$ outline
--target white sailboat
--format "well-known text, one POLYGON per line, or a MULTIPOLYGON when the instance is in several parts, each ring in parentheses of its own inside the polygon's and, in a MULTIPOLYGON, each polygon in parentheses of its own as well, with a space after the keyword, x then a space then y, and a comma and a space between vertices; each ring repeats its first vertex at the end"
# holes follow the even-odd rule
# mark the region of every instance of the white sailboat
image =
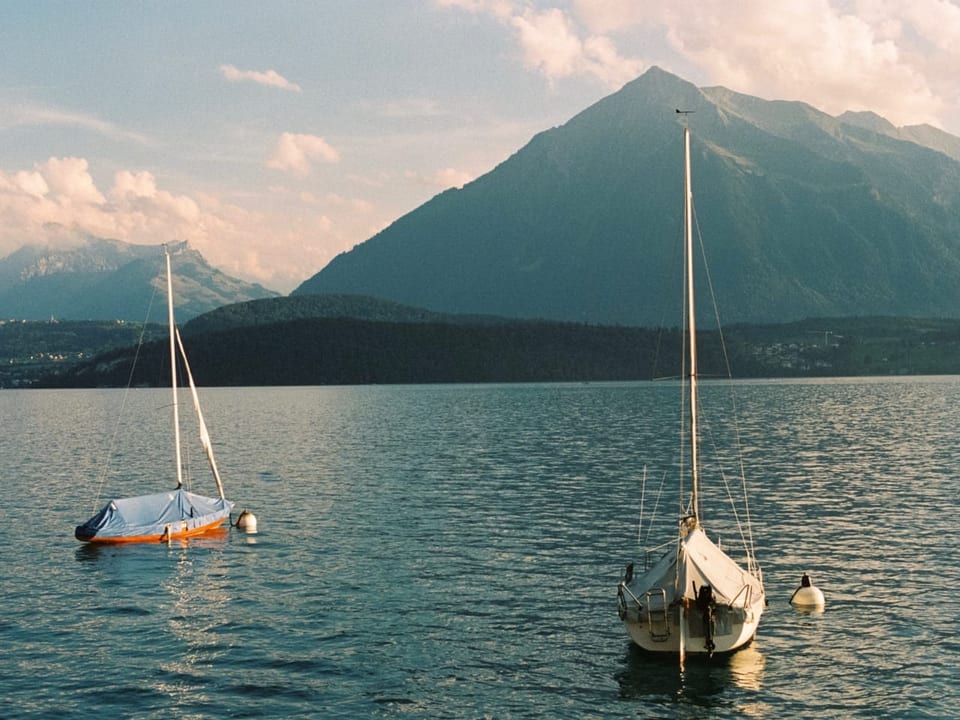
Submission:
POLYGON ((668 542, 666 552, 650 566, 635 571, 634 563, 629 564, 618 587, 619 615, 634 643, 645 651, 679 654, 681 665, 686 654, 706 654, 732 652, 748 644, 754 638, 766 602, 761 572, 749 544, 746 548, 745 568, 740 566, 709 538, 701 521, 699 502, 698 380, 693 269, 693 222, 689 128, 684 126, 685 201, 684 206, 685 286, 688 402, 689 492, 683 499, 676 538, 668 542))
POLYGON ((176 478, 176 488, 169 491, 133 497, 111 499, 97 514, 75 529, 75 536, 78 540, 95 543, 121 543, 166 541, 206 534, 219 528, 229 518, 235 503, 225 498, 223 485, 216 463, 211 442, 199 403, 199 398, 179 332, 174 321, 171 263, 169 251, 164 246, 168 308, 169 337, 176 478), (183 488, 184 480, 179 417, 179 391, 176 367, 178 354, 182 358, 199 430, 201 444, 205 452, 218 492, 218 497, 209 497, 190 492, 183 488))

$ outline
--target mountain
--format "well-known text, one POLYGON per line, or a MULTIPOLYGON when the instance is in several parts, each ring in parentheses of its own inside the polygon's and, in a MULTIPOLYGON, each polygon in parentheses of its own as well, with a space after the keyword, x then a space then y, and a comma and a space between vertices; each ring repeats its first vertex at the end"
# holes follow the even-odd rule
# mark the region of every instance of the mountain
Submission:
POLYGON ((862 127, 895 139, 905 140, 943 153, 956 160, 960 161, 960 138, 926 124, 902 127, 898 128, 888 121, 872 112, 847 112, 838 117, 843 122, 862 127))
MULTIPOLYGON (((163 253, 160 246, 140 246, 103 238, 83 237, 62 245, 26 246, 0 260, 0 317, 33 320, 56 318, 66 320, 100 320, 165 321, 163 253)), ((278 295, 260 286, 235 279, 210 266, 198 252, 183 242, 173 247, 171 254, 179 320, 185 320, 223 305, 250 299, 270 297, 278 295)))
POLYGON ((675 107, 696 111, 685 117, 692 127, 696 216, 723 322, 783 322, 808 317, 867 315, 958 317, 960 305, 960 140, 930 127, 898 129, 878 117, 860 113, 833 117, 805 103, 763 100, 721 88, 701 88, 654 67, 621 90, 591 106, 561 126, 541 133, 492 171, 460 189, 447 190, 339 257, 295 290, 293 294, 340 293, 371 295, 436 311, 650 326, 676 322, 675 300, 680 298, 682 210, 682 119, 675 107))

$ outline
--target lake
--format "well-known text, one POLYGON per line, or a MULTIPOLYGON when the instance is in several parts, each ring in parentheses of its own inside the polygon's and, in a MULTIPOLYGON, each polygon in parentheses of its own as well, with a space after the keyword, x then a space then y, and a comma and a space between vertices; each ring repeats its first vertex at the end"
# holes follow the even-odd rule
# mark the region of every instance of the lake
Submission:
MULTIPOLYGON (((672 423, 680 402, 673 383, 398 386, 200 389, 228 497, 257 514, 261 532, 172 544, 96 547, 74 541, 73 530, 111 496, 161 491, 174 485, 168 425, 169 390, 0 391, 3 525, 0 630, 0 715, 5 718, 289 718, 293 717, 558 718, 941 718, 960 715, 960 554, 954 535, 960 471, 960 377, 734 382, 754 533, 769 600, 755 643, 730 657, 688 660, 686 667, 634 651, 616 614, 616 587, 625 564, 635 558, 642 479, 662 476, 679 444, 672 423), (823 614, 801 614, 787 603, 805 570, 827 596, 823 614)), ((195 450, 190 458, 200 491, 214 493, 195 450)), ((734 438, 721 414, 714 439, 723 454, 734 438)), ((704 404, 728 390, 704 383, 704 404)))

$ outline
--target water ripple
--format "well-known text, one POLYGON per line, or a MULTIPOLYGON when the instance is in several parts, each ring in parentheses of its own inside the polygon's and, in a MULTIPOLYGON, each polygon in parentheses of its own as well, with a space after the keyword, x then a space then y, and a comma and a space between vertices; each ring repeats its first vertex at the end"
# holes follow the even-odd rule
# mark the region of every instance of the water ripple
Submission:
MULTIPOLYGON (((811 716, 827 718, 947 717, 956 712, 960 649, 955 630, 960 557, 949 532, 960 466, 960 379, 909 378, 874 381, 754 382, 738 386, 739 438, 721 412, 704 420, 723 467, 738 441, 746 452, 753 524, 770 600, 757 640, 740 654, 685 666, 640 654, 629 643, 616 617, 615 584, 636 543, 641 476, 654 488, 667 473, 660 507, 674 507, 675 387, 669 384, 630 384, 244 389, 204 391, 205 410, 230 494, 261 517, 261 534, 176 546, 93 547, 73 542, 71 529, 96 506, 94 488, 105 458, 121 458, 124 470, 108 474, 107 486, 116 487, 167 462, 161 421, 133 428, 144 450, 111 448, 103 428, 112 428, 122 395, 114 391, 0 392, 6 431, 0 443, 9 478, 0 488, 6 519, 0 636, 12 653, 0 669, 4 717, 258 718, 335 717, 523 718, 527 717, 740 718, 811 716), (787 603, 802 571, 809 571, 828 598, 824 613, 800 614, 787 603)), ((139 391, 126 402, 146 417, 167 402, 158 392, 139 391)), ((706 382, 703 403, 726 401, 726 390, 706 382)), ((708 511, 711 528, 725 526, 708 511)))

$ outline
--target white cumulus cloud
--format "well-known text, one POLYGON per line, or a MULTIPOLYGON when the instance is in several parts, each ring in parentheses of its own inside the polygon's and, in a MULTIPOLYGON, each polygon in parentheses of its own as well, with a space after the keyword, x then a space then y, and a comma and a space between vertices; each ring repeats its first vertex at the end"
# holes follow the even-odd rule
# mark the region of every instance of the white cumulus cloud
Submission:
POLYGON ((802 100, 835 115, 848 110, 874 110, 898 125, 926 122, 956 129, 960 108, 960 0, 744 0, 567 0, 434 0, 438 7, 493 18, 510 31, 517 43, 523 64, 542 73, 551 83, 566 77, 592 76, 612 90, 641 73, 649 65, 658 64, 701 85, 723 85, 737 91, 773 99, 802 100))
POLYGON ((564 78, 581 75, 594 77, 607 87, 616 88, 640 74, 645 65, 641 60, 621 54, 614 42, 604 35, 590 32, 567 11, 558 7, 535 8, 528 2, 504 0, 435 0, 441 8, 454 8, 471 13, 489 15, 513 30, 525 65, 540 72, 551 82, 564 78))
POLYGON ((336 163, 340 160, 338 151, 326 142, 323 137, 307 134, 282 133, 272 154, 267 161, 267 166, 276 169, 289 172, 301 176, 307 175, 311 170, 314 161, 322 161, 330 163, 336 163))
POLYGON ((540 70, 550 80, 577 75, 591 75, 608 87, 617 88, 640 74, 645 64, 641 60, 622 56, 613 41, 606 36, 584 33, 571 16, 558 8, 551 8, 540 12, 529 10, 512 18, 511 23, 518 33, 526 64, 540 70))
POLYGON ((782 0, 774 4, 760 0, 643 0, 575 0, 573 14, 588 31, 641 42, 652 37, 665 38, 680 65, 674 70, 684 75, 695 71, 699 85, 717 84, 760 97, 802 100, 835 115, 847 110, 874 110, 896 124, 933 123, 941 126, 960 111, 960 12, 960 4, 946 0, 782 0))
POLYGON ((76 227, 92 233, 109 235, 115 228, 104 196, 98 189, 89 171, 87 162, 84 158, 68 157, 62 158, 52 157, 44 163, 35 165, 33 169, 6 173, 0 170, 0 251, 9 252, 23 244, 24 239, 44 239, 46 226, 76 227))
POLYGON ((440 187, 446 188, 455 187, 459 188, 472 181, 475 177, 470 173, 452 168, 445 168, 438 171, 434 177, 434 184, 440 187))
POLYGON ((297 84, 290 81, 272 69, 264 71, 241 70, 232 65, 224 64, 219 68, 222 75, 231 82, 249 82, 294 92, 301 92, 301 87, 297 84))
POLYGON ((89 172, 87 159, 73 157, 61 158, 51 157, 42 167, 41 173, 51 194, 56 195, 61 202, 82 205, 102 205, 106 200, 97 188, 93 179, 89 172))
MULTIPOLYGON (((180 226, 187 230, 200 222, 200 210, 196 202, 188 196, 177 195, 157 189, 154 176, 145 170, 137 173, 125 170, 115 173, 114 186, 110 193, 110 197, 117 215, 128 219, 132 217, 148 219, 147 225, 160 225, 180 226)), ((129 226, 126 231, 131 235, 137 232, 138 228, 129 226)))
POLYGON ((248 202, 240 203, 209 193, 182 194, 163 189, 151 171, 122 169, 114 173, 112 185, 102 191, 98 188, 86 159, 77 157, 51 158, 28 169, 0 171, 0 257, 28 243, 62 242, 66 239, 86 235, 116 239, 136 244, 157 244, 185 238, 213 264, 229 274, 251 280, 285 292, 322 267, 334 255, 353 246, 359 237, 367 237, 384 220, 373 204, 359 198, 343 198, 333 195, 322 198, 288 196, 270 199, 259 207, 248 202))

